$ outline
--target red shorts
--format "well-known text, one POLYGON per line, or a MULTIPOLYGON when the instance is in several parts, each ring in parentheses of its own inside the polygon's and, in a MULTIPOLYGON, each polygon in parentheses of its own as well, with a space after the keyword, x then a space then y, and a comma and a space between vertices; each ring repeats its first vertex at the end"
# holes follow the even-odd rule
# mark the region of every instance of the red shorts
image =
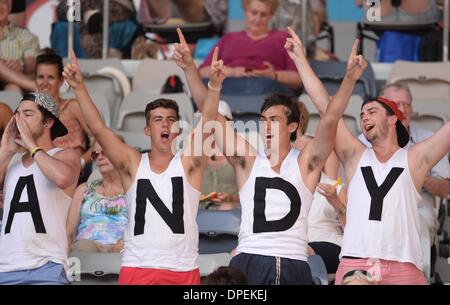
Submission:
POLYGON ((191 271, 183 272, 173 271, 161 269, 141 268, 125 267, 121 267, 118 283, 120 285, 200 285, 200 274, 199 269, 195 269, 191 271))

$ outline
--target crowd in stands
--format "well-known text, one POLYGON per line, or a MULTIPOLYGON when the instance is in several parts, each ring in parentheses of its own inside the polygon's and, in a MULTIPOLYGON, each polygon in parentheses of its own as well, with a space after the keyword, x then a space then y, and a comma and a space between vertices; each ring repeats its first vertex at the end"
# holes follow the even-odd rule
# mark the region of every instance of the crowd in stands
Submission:
MULTIPOLYGON (((245 19, 245 30, 224 34, 199 67, 195 63, 191 47, 179 27, 172 60, 184 76, 193 102, 202 117, 186 138, 186 145, 176 152, 172 148, 182 132, 178 127, 180 108, 177 102, 162 95, 146 105, 143 131, 152 148, 146 153, 132 147, 105 122, 88 88, 77 57, 101 58, 101 28, 102 6, 100 1, 82 1, 83 20, 76 29, 74 49, 68 51, 65 1, 60 2, 52 34, 53 49, 39 50, 37 38, 24 27, 22 1, 0 0, 0 90, 14 90, 24 94, 16 110, 0 102, 0 207, 3 211, 0 239, 0 284, 70 284, 66 275, 67 259, 71 252, 122 253, 122 263, 118 283, 124 285, 154 284, 223 285, 313 284, 313 277, 308 261, 308 256, 319 255, 337 285, 364 284, 426 284, 429 279, 423 259, 433 251, 438 230, 435 197, 446 198, 450 192, 450 122, 446 123, 435 133, 410 125, 414 114, 412 93, 406 84, 385 85, 378 96, 364 100, 360 112, 360 135, 352 133, 342 119, 355 87, 368 66, 368 61, 358 52, 359 40, 353 44, 338 91, 331 97, 310 65, 311 49, 326 18, 326 1, 310 1, 312 12, 311 37, 299 38, 296 20, 286 20, 286 11, 294 2, 279 0, 242 0, 245 19), (198 262, 199 229, 196 220, 198 209, 241 211, 241 221, 238 244, 227 267, 223 266, 207 276, 201 278, 198 262), (255 147, 232 127, 234 112, 220 96, 237 92, 243 95, 266 95, 259 112, 259 134, 265 150, 255 147), (313 135, 307 133, 310 114, 298 96, 303 89, 309 96, 321 117, 313 135), (59 90, 66 82, 76 98, 63 98, 59 90), (70 55, 65 67, 62 59, 69 51, 70 55), (283 30, 290 23, 297 28, 283 30), (97 168, 91 176, 90 166, 97 168)), ((159 49, 146 38, 132 1, 112 0, 110 11, 110 38, 108 56, 123 58, 153 57, 159 49)), ((226 0, 174 1, 147 1, 142 2, 148 10, 149 22, 161 24, 169 21, 174 4, 185 22, 211 22, 216 32, 223 35, 225 27, 226 0)), ((382 17, 401 18, 405 14, 434 19, 439 1, 430 0, 428 5, 393 4, 382 0, 382 17)))

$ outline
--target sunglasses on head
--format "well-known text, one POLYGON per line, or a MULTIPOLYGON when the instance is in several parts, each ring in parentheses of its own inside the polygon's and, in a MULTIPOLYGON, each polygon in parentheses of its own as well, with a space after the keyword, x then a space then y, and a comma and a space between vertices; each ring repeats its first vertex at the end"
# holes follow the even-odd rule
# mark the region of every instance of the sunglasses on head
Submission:
POLYGON ((92 151, 91 153, 91 157, 94 161, 95 160, 101 155, 99 154, 103 154, 103 152, 101 151, 92 151))

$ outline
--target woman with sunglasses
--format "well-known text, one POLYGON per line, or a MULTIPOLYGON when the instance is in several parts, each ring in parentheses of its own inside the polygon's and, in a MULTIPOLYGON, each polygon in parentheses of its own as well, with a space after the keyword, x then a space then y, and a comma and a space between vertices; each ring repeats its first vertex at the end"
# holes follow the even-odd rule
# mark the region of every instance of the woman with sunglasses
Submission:
POLYGON ((123 195, 124 193, 119 174, 108 158, 103 153, 100 145, 97 141, 93 147, 91 155, 97 166, 103 178, 82 184, 78 187, 74 195, 70 208, 66 227, 69 247, 69 251, 94 252, 120 252, 123 248, 123 238, 124 230, 127 224, 127 219, 128 213, 123 195))

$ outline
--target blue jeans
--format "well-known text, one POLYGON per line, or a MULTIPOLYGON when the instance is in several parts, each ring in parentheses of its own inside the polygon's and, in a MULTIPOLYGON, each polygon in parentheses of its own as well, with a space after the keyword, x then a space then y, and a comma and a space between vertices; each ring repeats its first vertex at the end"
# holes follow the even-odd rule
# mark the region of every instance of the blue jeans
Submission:
POLYGON ((67 278, 65 270, 63 265, 52 262, 48 262, 48 263, 41 267, 34 269, 18 271, 6 272, 0 272, 0 285, 68 285, 70 284, 67 278))

